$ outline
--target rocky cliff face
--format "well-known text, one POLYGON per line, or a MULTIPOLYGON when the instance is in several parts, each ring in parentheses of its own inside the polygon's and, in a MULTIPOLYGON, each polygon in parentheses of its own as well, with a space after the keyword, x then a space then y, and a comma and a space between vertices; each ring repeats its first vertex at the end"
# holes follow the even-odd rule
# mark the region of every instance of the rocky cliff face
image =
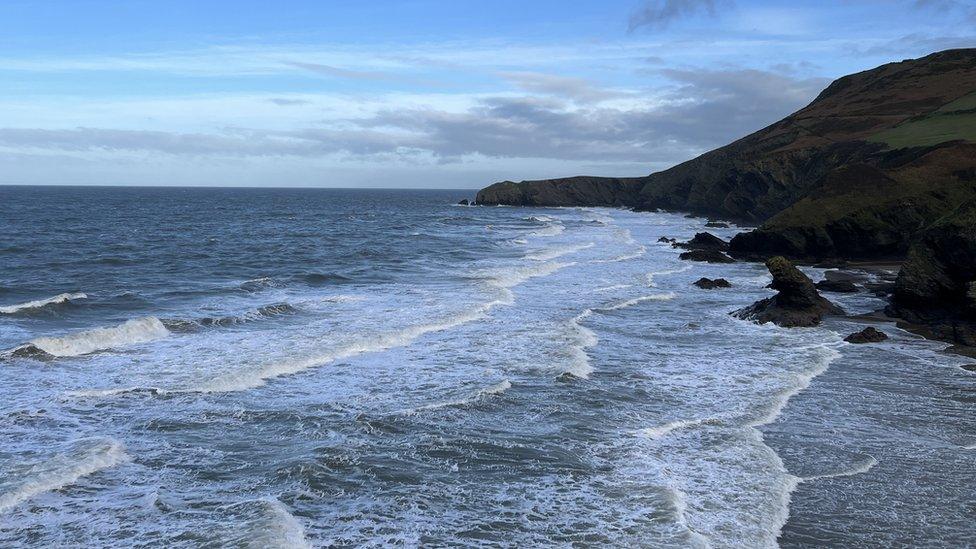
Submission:
POLYGON ((636 203, 638 193, 644 180, 638 178, 608 178, 581 176, 550 180, 514 182, 509 181, 497 183, 478 192, 476 202, 481 205, 550 206, 590 206, 633 207, 636 203))
POLYGON ((745 138, 662 172, 635 179, 577 178, 492 185, 479 193, 478 202, 488 204, 539 205, 609 205, 685 211, 763 224, 756 232, 738 236, 731 244, 734 255, 764 257, 779 254, 801 258, 843 257, 852 258, 904 256, 913 236, 969 198, 976 198, 976 49, 944 51, 919 59, 893 63, 837 80, 806 108, 745 138))
POLYGON ((976 199, 964 204, 951 214, 941 219, 923 232, 913 245, 896 281, 893 309, 896 314, 911 321, 926 324, 940 337, 968 345, 976 345, 976 199))

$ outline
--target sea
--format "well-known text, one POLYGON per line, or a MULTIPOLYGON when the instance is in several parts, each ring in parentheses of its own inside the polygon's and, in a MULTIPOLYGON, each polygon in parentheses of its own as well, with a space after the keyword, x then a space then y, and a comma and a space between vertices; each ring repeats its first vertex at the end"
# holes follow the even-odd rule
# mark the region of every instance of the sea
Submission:
MULTIPOLYGON (((60 187, 0 187, 0 547, 900 547, 968 547, 976 542, 976 376, 959 366, 972 362, 887 323, 873 323, 892 338, 883 344, 851 345, 843 337, 866 326, 865 321, 833 317, 817 328, 787 329, 739 320, 728 314, 772 293, 767 269, 749 261, 724 265, 684 262, 662 236, 684 240, 705 229, 706 220, 672 213, 603 208, 530 208, 458 206, 472 191, 60 187), (705 291, 692 285, 700 277, 727 278, 733 288, 705 291)), ((827 295, 853 315, 884 307, 882 298, 864 292, 827 295)), ((745 228, 707 229, 725 239, 745 228)), ((817 281, 825 270, 804 268, 817 281)))

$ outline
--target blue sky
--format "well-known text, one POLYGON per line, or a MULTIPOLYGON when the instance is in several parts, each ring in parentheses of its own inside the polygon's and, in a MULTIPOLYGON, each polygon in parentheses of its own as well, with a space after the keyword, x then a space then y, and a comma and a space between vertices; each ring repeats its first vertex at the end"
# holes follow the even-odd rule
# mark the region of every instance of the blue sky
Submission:
POLYGON ((732 0, 474 1, 193 1, 7 0, 0 7, 0 184, 218 185, 477 188, 498 180, 552 177, 578 174, 641 175, 670 166, 769 124, 809 102, 833 77, 952 47, 976 47, 976 0, 856 0, 779 2, 732 0))

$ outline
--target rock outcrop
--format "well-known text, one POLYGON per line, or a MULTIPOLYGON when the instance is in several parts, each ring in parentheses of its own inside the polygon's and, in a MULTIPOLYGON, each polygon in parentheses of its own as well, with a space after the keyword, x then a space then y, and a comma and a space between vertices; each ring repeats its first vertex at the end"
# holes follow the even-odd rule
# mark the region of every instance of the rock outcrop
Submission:
POLYGON ((692 250, 707 250, 720 251, 724 252, 729 250, 729 243, 707 232, 698 233, 690 240, 686 242, 676 242, 673 244, 675 247, 692 250))
POLYGON ((824 316, 831 314, 841 315, 845 312, 839 307, 819 295, 812 281, 784 257, 778 256, 767 260, 766 265, 773 277, 772 288, 778 291, 775 296, 759 301, 748 307, 732 313, 736 317, 761 323, 771 322, 784 327, 809 327, 818 325, 824 316))
POLYGON ((711 279, 703 277, 692 284, 699 288, 709 290, 723 288, 730 288, 732 284, 723 278, 711 279))
POLYGON ((976 345, 976 199, 962 205, 954 213, 943 218, 923 232, 912 247, 896 281, 892 311, 910 322, 928 326, 937 336, 966 345, 976 345))
POLYGON ((889 338, 885 333, 878 330, 873 327, 868 327, 858 332, 851 334, 844 339, 847 342, 854 344, 860 344, 875 343, 887 340, 889 338))
POLYGON ((548 180, 515 182, 507 181, 492 185, 478 192, 475 202, 480 205, 547 206, 591 206, 632 207, 636 205, 637 197, 643 182, 643 178, 611 178, 579 176, 567 178, 548 180))
POLYGON ((816 283, 815 286, 819 291, 839 293, 854 293, 858 292, 858 287, 853 282, 846 280, 823 280, 816 283))
POLYGON ((683 260, 712 263, 734 263, 735 260, 722 252, 714 250, 694 250, 682 253, 679 255, 679 259, 683 260))

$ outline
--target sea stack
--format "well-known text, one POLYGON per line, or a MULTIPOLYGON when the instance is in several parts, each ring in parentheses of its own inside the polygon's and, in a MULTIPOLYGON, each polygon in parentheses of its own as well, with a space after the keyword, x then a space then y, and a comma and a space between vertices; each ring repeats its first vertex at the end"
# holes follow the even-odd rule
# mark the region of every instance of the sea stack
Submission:
POLYGON ((761 324, 771 322, 784 327, 809 327, 818 325, 824 316, 829 314, 844 315, 844 310, 819 295, 812 281, 784 257, 778 256, 766 261, 766 265, 773 277, 772 288, 778 291, 777 295, 757 302, 750 306, 732 313, 736 317, 757 322, 761 324))

